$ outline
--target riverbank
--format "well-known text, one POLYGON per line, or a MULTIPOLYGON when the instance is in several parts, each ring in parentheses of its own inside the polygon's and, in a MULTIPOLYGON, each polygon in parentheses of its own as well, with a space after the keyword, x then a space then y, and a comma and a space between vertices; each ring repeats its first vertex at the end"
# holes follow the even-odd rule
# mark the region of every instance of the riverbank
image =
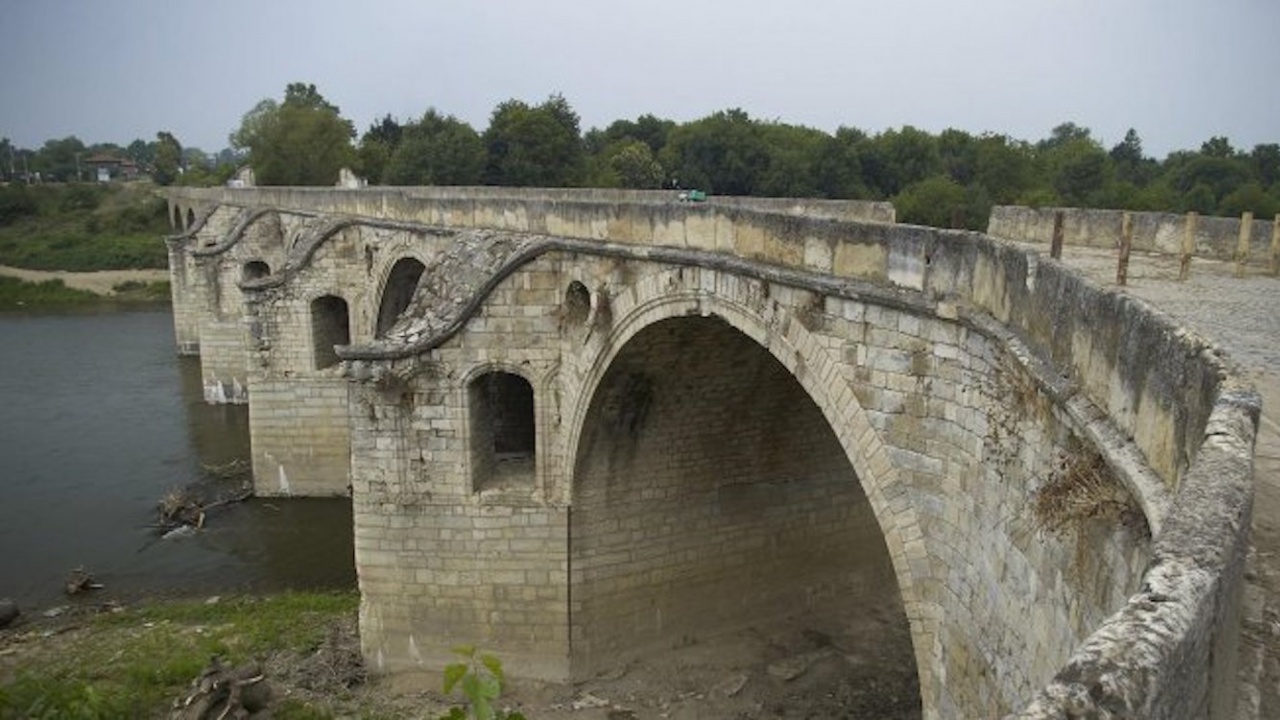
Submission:
MULTIPOLYGON (((269 716, 283 720, 359 717, 431 719, 466 717, 450 713, 465 700, 439 692, 443 668, 422 664, 423 673, 398 675, 382 680, 367 678, 357 634, 358 593, 293 593, 264 597, 245 596, 144 603, 135 607, 92 601, 22 616, 18 625, 0 631, 0 718, 198 717, 169 714, 194 693, 193 682, 212 668, 234 668, 269 692, 269 716)), ((614 672, 577 683, 512 683, 501 691, 497 706, 537 720, 640 720, 650 718, 729 720, 753 717, 919 719, 918 689, 908 643, 867 643, 847 635, 819 632, 804 615, 693 643, 632 663, 614 672)), ((907 638, 904 624, 891 630, 907 638)))
POLYGON ((388 716, 382 701, 363 685, 364 676, 355 628, 358 593, 289 593, 268 597, 237 597, 143 603, 135 606, 89 600, 39 611, 28 610, 12 625, 0 631, 0 718, 56 718, 166 717, 174 703, 192 695, 192 684, 215 656, 232 668, 257 662, 276 718, 321 718, 339 716, 388 716))
POLYGON ((170 301, 170 289, 167 270, 115 270, 81 273, 62 271, 42 271, 0 266, 0 311, 24 311, 78 307, 164 304, 170 301))

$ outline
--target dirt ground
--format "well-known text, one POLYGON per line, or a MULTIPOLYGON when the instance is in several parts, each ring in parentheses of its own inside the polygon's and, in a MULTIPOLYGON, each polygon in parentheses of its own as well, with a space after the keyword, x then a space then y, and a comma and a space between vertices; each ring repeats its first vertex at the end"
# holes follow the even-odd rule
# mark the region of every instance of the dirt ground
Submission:
MULTIPOLYGON (((914 720, 920 717, 919 694, 907 625, 900 609, 889 604, 842 615, 802 616, 675 649, 588 681, 575 684, 511 684, 502 694, 500 707, 522 713, 530 720, 738 720, 776 718, 819 720, 914 720)), ((291 698, 339 717, 373 717, 436 720, 461 700, 439 693, 439 676, 423 676, 365 683, 354 614, 337 623, 324 643, 309 655, 282 653, 262 659, 262 668, 276 705, 291 698)), ((95 611, 84 607, 55 618, 30 617, 17 627, 0 631, 0 684, 25 663, 40 655, 76 653, 77 644, 101 642, 89 629, 83 614, 95 611)))
POLYGON ((54 279, 61 279, 67 287, 83 290, 106 296, 114 294, 114 287, 127 281, 146 282, 159 282, 169 280, 169 271, 157 269, 131 270, 115 270, 91 272, 45 271, 24 269, 0 265, 0 275, 13 277, 29 282, 41 282, 54 279))

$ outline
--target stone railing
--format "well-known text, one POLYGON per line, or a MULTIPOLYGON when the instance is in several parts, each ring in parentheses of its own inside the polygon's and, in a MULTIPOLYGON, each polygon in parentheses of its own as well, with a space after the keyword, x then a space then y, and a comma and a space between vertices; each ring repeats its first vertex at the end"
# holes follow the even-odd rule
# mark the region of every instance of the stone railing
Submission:
MULTIPOLYGON (((1033 208, 1021 206, 997 206, 992 208, 987 231, 990 236, 1017 241, 1050 245, 1056 213, 1063 212, 1063 236, 1065 245, 1108 248, 1118 247, 1120 243, 1123 211, 1117 210, 1071 208, 1033 208)), ((1153 212, 1131 212, 1132 232, 1132 248, 1139 251, 1178 254, 1182 253, 1183 241, 1188 219, 1187 215, 1153 212)), ((1201 216, 1194 219, 1194 256, 1230 261, 1236 258, 1242 218, 1201 216)), ((1266 265, 1271 262, 1276 224, 1272 220, 1254 219, 1250 227, 1248 262, 1253 265, 1266 265)))

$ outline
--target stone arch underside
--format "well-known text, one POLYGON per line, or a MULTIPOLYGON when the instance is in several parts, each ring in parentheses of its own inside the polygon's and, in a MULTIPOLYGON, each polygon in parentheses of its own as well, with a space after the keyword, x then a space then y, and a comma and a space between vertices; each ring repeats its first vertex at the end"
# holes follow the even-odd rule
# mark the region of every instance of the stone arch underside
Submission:
MULTIPOLYGON (((626 660, 629 654, 687 645, 750 626, 762 629, 788 619, 841 645, 858 645, 875 657, 881 679, 894 675, 887 669, 913 665, 909 632, 889 555, 869 503, 834 431, 795 378, 757 343, 717 317, 697 317, 660 320, 636 334, 616 356, 597 389, 587 416, 576 465, 570 540, 571 618, 575 675, 583 676, 626 660)), ((913 673, 890 683, 908 709, 920 703, 913 673)))
MULTIPOLYGON (((565 458, 572 463, 572 639, 576 676, 628 643, 628 635, 655 631, 668 646, 717 625, 713 617, 728 617, 719 627, 758 619, 783 606, 823 608, 857 596, 866 581, 895 589, 894 598, 863 596, 883 613, 907 617, 914 659, 927 718, 937 676, 931 662, 934 616, 921 601, 914 572, 928 567, 911 558, 923 552, 914 511, 906 502, 891 462, 853 394, 843 384, 834 362, 809 332, 774 305, 767 314, 735 298, 631 289, 613 299, 618 316, 604 349, 581 371, 584 379, 569 421, 565 458), (595 636, 583 626, 612 590, 595 599, 596 588, 623 587, 664 575, 650 565, 661 561, 632 552, 632 571, 609 566, 628 555, 608 551, 628 532, 644 534, 649 528, 601 512, 612 501, 667 503, 683 496, 627 483, 650 473, 636 458, 666 453, 634 451, 638 443, 683 448, 693 461, 669 460, 665 472, 702 474, 696 503, 674 508, 698 516, 689 521, 721 538, 734 537, 725 563, 713 568, 711 580, 691 581, 699 557, 716 557, 709 549, 689 544, 697 533, 666 525, 665 550, 647 550, 659 557, 683 556, 677 573, 650 597, 629 597, 604 620, 613 627, 595 636), (663 391, 656 391, 654 377, 628 368, 650 354, 630 350, 633 340, 662 344, 653 328, 674 320, 728 342, 739 358, 720 365, 732 378, 691 370, 689 377, 668 376, 663 391), (661 405, 653 393, 665 392, 673 404, 699 386, 705 391, 722 385, 720 416, 682 420, 674 405, 661 405), (755 573, 753 564, 762 547, 773 554, 774 578, 783 591, 733 589, 755 573), (769 438, 770 445, 734 443, 731 432, 718 443, 705 434, 729 419, 745 422, 752 438, 769 438), (719 599, 681 619, 661 615, 661 606, 678 607, 680 595, 693 599, 699 587, 719 599), (733 404, 759 402, 760 398, 776 398, 803 417, 794 425, 768 411, 769 401, 736 415, 733 404), (761 474, 747 472, 736 480, 715 479, 723 466, 742 466, 760 460, 759 452, 772 453, 761 474), (796 529, 777 507, 804 507, 818 496, 826 498, 796 529), (789 553, 840 558, 829 563, 789 560, 789 553), (754 373, 769 379, 773 394, 760 394, 754 373), (647 437, 644 427, 666 420, 667 428, 647 437), (797 595, 787 595, 796 578, 804 578, 797 595), (699 449, 722 453, 699 461, 699 449), (702 435, 684 438, 680 428, 702 435)), ((715 343, 703 347, 697 335, 669 327, 694 350, 678 356, 692 362, 729 352, 715 343)))
POLYGON ((388 274, 382 290, 377 319, 375 337, 383 338, 396 322, 399 317, 409 306, 414 297, 419 282, 426 268, 422 261, 414 257, 403 257, 396 261, 388 274))

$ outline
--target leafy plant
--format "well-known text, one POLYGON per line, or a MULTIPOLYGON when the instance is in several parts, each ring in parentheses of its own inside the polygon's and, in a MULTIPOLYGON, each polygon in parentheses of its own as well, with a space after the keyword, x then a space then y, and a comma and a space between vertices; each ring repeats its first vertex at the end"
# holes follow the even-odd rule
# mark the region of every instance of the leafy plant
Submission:
POLYGON ((447 665, 444 672, 443 690, 447 694, 458 688, 469 700, 469 712, 455 705, 442 720, 525 720, 522 714, 495 710, 493 705, 501 694, 504 678, 502 664, 496 656, 479 652, 473 645, 455 647, 452 652, 460 657, 459 661, 447 665))

